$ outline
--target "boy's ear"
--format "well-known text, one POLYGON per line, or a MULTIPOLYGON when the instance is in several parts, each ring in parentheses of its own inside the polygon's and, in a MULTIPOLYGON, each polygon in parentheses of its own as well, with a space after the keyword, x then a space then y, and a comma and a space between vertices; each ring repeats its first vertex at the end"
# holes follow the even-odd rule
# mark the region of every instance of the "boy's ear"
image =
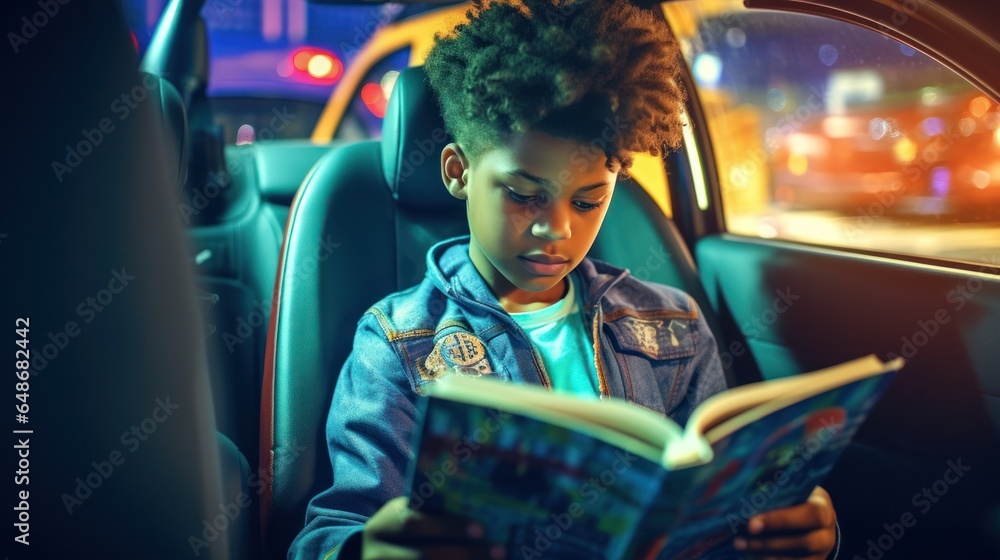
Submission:
POLYGON ((441 170, 443 182, 451 195, 461 200, 467 200, 467 195, 466 190, 469 171, 469 167, 468 160, 460 147, 455 143, 450 143, 443 148, 441 155, 441 170))

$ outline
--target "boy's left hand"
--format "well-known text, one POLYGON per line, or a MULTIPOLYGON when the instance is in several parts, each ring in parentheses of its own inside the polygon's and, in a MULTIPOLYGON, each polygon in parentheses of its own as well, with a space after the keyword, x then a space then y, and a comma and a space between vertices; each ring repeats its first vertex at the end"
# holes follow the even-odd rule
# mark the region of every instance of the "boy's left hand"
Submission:
POLYGON ((749 558, 784 559, 788 558, 818 560, 825 560, 836 545, 836 515, 829 494, 822 488, 817 486, 805 503, 798 505, 754 516, 748 522, 746 534, 736 537, 733 542, 734 549, 747 551, 749 558))

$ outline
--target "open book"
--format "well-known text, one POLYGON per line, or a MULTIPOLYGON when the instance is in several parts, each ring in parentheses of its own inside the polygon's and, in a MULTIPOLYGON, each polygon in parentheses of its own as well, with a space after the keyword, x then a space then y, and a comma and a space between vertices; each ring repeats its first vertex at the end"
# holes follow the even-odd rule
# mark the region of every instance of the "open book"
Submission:
POLYGON ((422 400, 422 427, 415 432, 415 458, 410 467, 409 505, 413 509, 456 514, 483 522, 488 540, 506 545, 509 558, 660 558, 743 557, 731 548, 731 540, 755 514, 803 502, 831 468, 903 362, 900 358, 884 363, 873 355, 814 372, 732 388, 708 399, 695 410, 684 429, 666 417, 623 400, 586 398, 552 392, 537 386, 507 383, 487 377, 448 376, 424 388, 429 398, 422 400))

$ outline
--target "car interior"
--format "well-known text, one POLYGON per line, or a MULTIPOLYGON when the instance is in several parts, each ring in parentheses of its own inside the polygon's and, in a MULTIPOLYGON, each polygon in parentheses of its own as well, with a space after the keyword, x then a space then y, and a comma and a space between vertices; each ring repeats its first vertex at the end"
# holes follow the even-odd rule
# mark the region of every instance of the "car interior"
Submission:
MULTIPOLYGON (((324 427, 338 373, 350 350, 357 319, 378 299, 418 283, 425 273, 425 253, 433 243, 468 231, 464 205, 442 189, 437 157, 416 157, 430 139, 439 152, 444 124, 419 64, 398 73, 377 139, 323 141, 288 140, 227 142, 207 96, 210 66, 203 0, 168 0, 141 61, 132 48, 117 0, 95 0, 105 11, 68 3, 40 39, 56 45, 13 59, 25 76, 44 63, 62 70, 18 91, 16 101, 31 109, 15 116, 15 130, 44 130, 58 138, 38 154, 14 146, 15 179, 5 193, 0 249, 6 262, 32 263, 28 276, 4 279, 4 297, 37 320, 38 353, 82 300, 124 264, 140 281, 93 322, 42 370, 34 363, 40 450, 36 527, 46 551, 63 554, 85 549, 106 557, 282 558, 304 523, 307 502, 333 481, 324 427), (36 168, 49 169, 51 155, 107 114, 108 100, 138 88, 151 96, 132 119, 124 119, 66 180, 37 187, 36 168), (180 404, 174 421, 152 424, 160 431, 119 466, 112 457, 123 428, 138 424, 169 395, 180 404), (85 84, 81 104, 64 104, 59 97, 66 83, 85 84), (64 60, 82 32, 106 38, 64 60), (104 476, 105 460, 126 476, 104 476)), ((824 483, 835 504, 842 535, 840 558, 986 558, 1000 555, 1000 356, 995 345, 1000 324, 1000 238, 986 240, 994 259, 975 262, 745 235, 727 230, 720 165, 693 74, 687 70, 689 135, 680 149, 664 156, 672 212, 669 216, 636 180, 620 180, 591 256, 629 269, 643 279, 678 287, 694 297, 715 333, 730 386, 798 374, 865 355, 905 356, 907 363, 824 483), (942 479, 956 461, 970 469, 921 510, 916 497, 942 479), (890 529, 908 511, 916 515, 916 527, 897 537, 890 529)), ((746 9, 796 12, 853 23, 918 48, 1000 102, 1000 29, 974 1, 746 0, 746 9)))

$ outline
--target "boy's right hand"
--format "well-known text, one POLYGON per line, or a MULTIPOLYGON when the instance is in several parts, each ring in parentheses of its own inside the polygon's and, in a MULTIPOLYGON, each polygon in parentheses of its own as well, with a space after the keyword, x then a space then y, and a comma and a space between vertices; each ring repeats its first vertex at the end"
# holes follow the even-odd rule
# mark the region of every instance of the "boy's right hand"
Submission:
POLYGON ((362 543, 362 559, 407 559, 432 558, 500 560, 507 555, 502 546, 490 544, 483 539, 484 530, 481 524, 457 517, 427 514, 407 508, 408 500, 404 495, 389 501, 374 514, 365 525, 362 543))

